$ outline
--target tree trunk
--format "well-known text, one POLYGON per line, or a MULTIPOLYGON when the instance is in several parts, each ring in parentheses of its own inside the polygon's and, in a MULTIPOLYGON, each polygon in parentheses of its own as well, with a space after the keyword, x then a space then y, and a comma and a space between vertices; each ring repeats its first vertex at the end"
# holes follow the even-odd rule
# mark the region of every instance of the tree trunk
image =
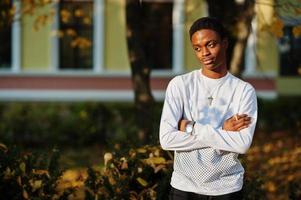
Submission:
POLYGON ((142 46, 143 42, 143 36, 142 31, 144 30, 143 23, 143 11, 139 0, 126 0, 126 15, 127 37, 128 50, 132 76, 132 80, 134 91, 135 98, 136 120, 138 128, 138 137, 141 143, 145 144, 151 135, 153 130, 152 123, 152 112, 154 103, 154 99, 151 92, 150 83, 150 78, 151 66, 147 62, 146 56, 142 46))
POLYGON ((234 0, 207 0, 209 11, 209 15, 220 19, 225 26, 229 33, 229 44, 227 64, 230 71, 235 75, 240 76, 244 68, 244 55, 246 47, 248 37, 251 31, 251 22, 254 16, 254 4, 255 4, 254 0, 244 0, 239 3, 234 0))

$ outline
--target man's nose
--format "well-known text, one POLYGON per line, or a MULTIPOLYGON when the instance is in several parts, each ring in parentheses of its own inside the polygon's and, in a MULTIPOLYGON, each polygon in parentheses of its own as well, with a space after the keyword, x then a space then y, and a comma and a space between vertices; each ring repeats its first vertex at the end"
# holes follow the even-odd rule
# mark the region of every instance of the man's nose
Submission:
POLYGON ((202 51, 202 55, 205 56, 206 56, 210 54, 210 52, 207 47, 203 47, 202 51))

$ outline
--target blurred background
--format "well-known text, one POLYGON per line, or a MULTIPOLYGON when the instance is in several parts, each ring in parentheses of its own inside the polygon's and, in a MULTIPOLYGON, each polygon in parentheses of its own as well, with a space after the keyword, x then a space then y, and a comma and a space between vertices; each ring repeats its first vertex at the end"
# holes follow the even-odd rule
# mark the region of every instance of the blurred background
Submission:
POLYGON ((3 197, 10 199, 56 198, 69 199, 166 199, 172 159, 172 154, 162 151, 158 145, 158 130, 163 100, 168 82, 175 76, 201 68, 191 48, 188 31, 192 23, 199 17, 212 16, 219 18, 228 30, 230 43, 228 54, 229 72, 254 85, 258 98, 259 117, 253 144, 249 152, 241 157, 246 169, 245 199, 301 199, 301 18, 301 2, 297 0, 118 0, 1 0, 0 5, 0 145, 1 153, 0 162, 1 178, 0 189, 3 197), (7 185, 13 188, 8 190, 7 185))

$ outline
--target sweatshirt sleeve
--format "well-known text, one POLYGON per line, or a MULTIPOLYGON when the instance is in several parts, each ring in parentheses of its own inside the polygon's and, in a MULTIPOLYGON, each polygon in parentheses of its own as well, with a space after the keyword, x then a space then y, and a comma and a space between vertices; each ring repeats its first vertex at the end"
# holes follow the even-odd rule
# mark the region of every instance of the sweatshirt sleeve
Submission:
POLYGON ((168 150, 187 151, 201 148, 206 146, 202 141, 198 139, 200 137, 197 135, 188 134, 178 130, 178 124, 180 119, 182 118, 184 105, 182 91, 179 87, 183 86, 184 87, 180 77, 176 77, 171 80, 167 88, 161 117, 160 126, 160 143, 163 149, 168 150))
POLYGON ((242 154, 246 153, 250 146, 253 138, 254 133, 257 120, 257 99, 256 95, 255 90, 252 86, 248 85, 243 93, 242 97, 239 104, 238 114, 246 114, 251 117, 251 123, 248 128, 243 129, 240 131, 226 131, 222 129, 222 127, 215 129, 211 126, 207 124, 196 123, 194 127, 195 133, 198 139, 207 145, 215 149, 238 153, 242 154))

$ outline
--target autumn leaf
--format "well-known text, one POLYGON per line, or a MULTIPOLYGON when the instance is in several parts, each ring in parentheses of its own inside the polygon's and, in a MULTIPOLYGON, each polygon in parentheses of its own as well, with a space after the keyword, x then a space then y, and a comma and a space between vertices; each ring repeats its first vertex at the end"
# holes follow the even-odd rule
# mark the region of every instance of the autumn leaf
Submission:
POLYGON ((8 150, 6 145, 5 145, 1 143, 0 144, 0 149, 4 151, 5 152, 8 150))
POLYGON ((166 167, 165 165, 158 165, 156 168, 155 166, 154 173, 157 173, 163 169, 167 168, 166 167))
POLYGON ((108 162, 113 159, 113 157, 112 153, 105 153, 104 156, 104 160, 106 166, 108 162))
POLYGON ((33 174, 40 175, 47 175, 45 176, 50 177, 49 172, 46 170, 35 170, 34 168, 33 173, 33 174))
POLYGON ((137 151, 139 153, 146 153, 148 151, 144 148, 138 148, 137 151))
POLYGON ((68 10, 64 9, 63 10, 62 9, 60 13, 62 22, 67 23, 68 23, 71 17, 71 14, 68 10))
POLYGON ((83 17, 84 15, 84 13, 82 9, 76 9, 74 15, 77 17, 83 17))
POLYGON ((148 182, 143 179, 144 178, 139 177, 135 179, 143 186, 146 187, 148 184, 148 182))
POLYGON ((87 25, 90 25, 92 23, 90 18, 88 17, 84 17, 83 19, 83 23, 87 25))
POLYGON ((33 180, 35 181, 31 180, 29 181, 31 186, 32 186, 32 192, 34 192, 42 187, 42 180, 33 180))
POLYGON ((29 196, 26 190, 24 188, 22 194, 24 199, 29 199, 29 196))
POLYGON ((26 169, 26 165, 23 161, 22 163, 20 163, 19 167, 23 174, 24 172, 25 174, 26 169))
POLYGON ((18 176, 16 182, 17 180, 18 185, 21 186, 22 186, 22 180, 20 176, 18 176))
POLYGON ((164 164, 166 160, 164 159, 166 158, 160 157, 152 157, 150 158, 144 160, 144 161, 149 164, 164 164))
POLYGON ((73 29, 69 29, 71 28, 67 29, 65 32, 67 33, 65 34, 72 37, 77 35, 76 31, 73 29))
POLYGON ((276 37, 281 38, 283 35, 283 29, 284 25, 283 21, 276 17, 275 17, 273 22, 270 28, 270 30, 276 37))
POLYGON ((296 38, 300 36, 301 34, 301 25, 293 27, 293 30, 292 31, 295 38, 296 36, 296 38))
POLYGON ((11 170, 8 166, 4 172, 4 179, 9 179, 11 176, 12 175, 11 170))

